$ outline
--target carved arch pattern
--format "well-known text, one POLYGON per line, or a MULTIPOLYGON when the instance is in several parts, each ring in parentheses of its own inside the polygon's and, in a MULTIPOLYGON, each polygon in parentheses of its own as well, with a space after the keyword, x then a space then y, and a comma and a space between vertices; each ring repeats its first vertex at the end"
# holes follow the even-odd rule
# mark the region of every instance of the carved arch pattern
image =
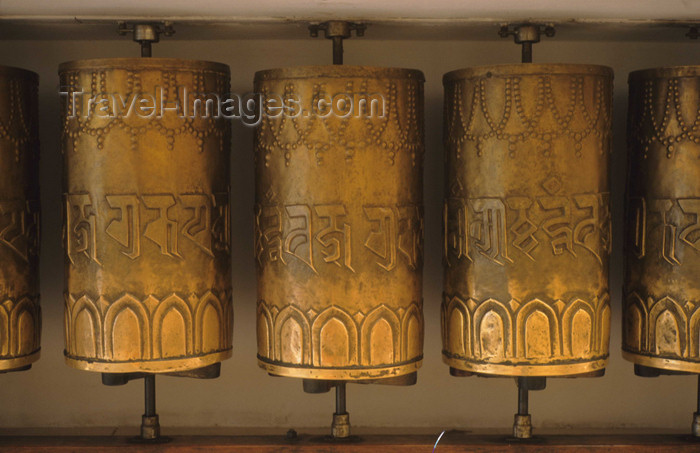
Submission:
POLYGON ((481 301, 445 293, 441 308, 443 352, 446 356, 477 362, 500 363, 555 361, 564 363, 570 361, 597 360, 608 355, 610 307, 607 292, 590 301, 575 297, 567 301, 558 300, 552 302, 536 299, 523 302, 515 300, 504 302, 490 298, 481 301), (541 354, 534 358, 529 350, 533 342, 539 342, 541 354), (460 341, 463 335, 466 340, 460 341))
POLYGON ((8 359, 32 354, 40 348, 41 326, 41 311, 38 297, 23 297, 16 300, 7 299, 0 303, 0 360, 8 359))
POLYGON ((637 292, 631 291, 626 295, 623 312, 623 350, 633 353, 654 356, 677 360, 700 361, 700 301, 679 301, 669 296, 664 296, 657 299, 650 297, 645 298, 637 292))
POLYGON ((222 292, 208 291, 200 296, 184 296, 174 293, 162 298, 151 296, 140 298, 127 293, 111 301, 103 297, 95 299, 85 295, 65 294, 65 339, 66 355, 74 358, 107 361, 134 361, 170 359, 209 354, 231 348, 232 328, 232 309, 231 290, 222 292), (120 334, 130 324, 138 334, 136 338, 129 338, 131 345, 136 346, 137 353, 131 352, 128 359, 123 359, 126 351, 120 350, 120 334), (218 327, 218 331, 212 335, 212 327, 218 327))
POLYGON ((280 309, 264 300, 259 300, 257 308, 258 342, 258 354, 261 359, 289 365, 301 365, 327 368, 361 366, 365 368, 390 366, 395 364, 419 359, 422 355, 423 335, 423 322, 422 303, 413 302, 407 307, 396 308, 383 304, 376 306, 367 314, 360 311, 352 313, 337 305, 332 305, 317 313, 312 310, 304 312, 295 304, 288 304, 280 309), (336 360, 329 365, 324 357, 327 346, 336 349, 336 360), (296 327, 295 333, 299 338, 285 338, 285 326, 291 321, 296 327), (339 339, 338 344, 330 345, 323 344, 326 333, 339 339), (295 354, 285 355, 284 350, 290 347, 290 342, 298 349, 295 354), (378 363, 377 357, 392 357, 388 363, 378 363), (297 357, 291 362, 290 357, 297 357))

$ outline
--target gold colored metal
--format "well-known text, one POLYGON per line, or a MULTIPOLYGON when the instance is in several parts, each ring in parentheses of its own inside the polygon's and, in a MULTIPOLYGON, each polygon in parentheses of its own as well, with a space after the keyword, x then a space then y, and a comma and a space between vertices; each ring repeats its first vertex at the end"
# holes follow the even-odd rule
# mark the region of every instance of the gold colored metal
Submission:
POLYGON ((140 437, 145 440, 154 440, 160 438, 160 430, 159 419, 157 415, 153 416, 142 415, 142 421, 140 437))
POLYGON ((256 172, 255 243, 258 283, 257 333, 259 365, 272 374, 310 379, 345 380, 385 379, 414 372, 421 365, 423 338, 422 290, 423 207, 422 202, 423 134, 423 74, 413 70, 348 66, 316 66, 257 72, 254 89, 265 98, 298 99, 299 116, 274 116, 269 102, 256 133, 256 172), (345 98, 356 110, 343 119, 341 110, 319 110, 318 99, 345 98), (368 93, 366 110, 360 110, 361 101, 368 93), (371 115, 370 105, 379 106, 371 115))
POLYGON ((148 372, 163 373, 202 368, 231 356, 232 320, 230 261, 229 186, 230 121, 216 114, 216 105, 206 114, 203 95, 224 97, 229 90, 229 68, 224 64, 173 59, 123 59, 77 60, 60 66, 61 85, 70 91, 64 102, 62 142, 65 162, 64 231, 66 271, 65 294, 66 363, 76 368, 109 373, 148 372))
POLYGON ((32 72, 12 67, 0 67, 0 176, 0 267, 0 373, 25 368, 38 359, 40 352, 41 314, 39 299, 38 255, 39 201, 38 165, 39 155, 38 124, 38 75, 32 72))
POLYGON ((528 439, 532 437, 532 428, 531 415, 529 414, 521 415, 523 414, 515 414, 514 419, 513 436, 518 439, 528 439))
POLYGON ((350 421, 348 412, 343 414, 333 414, 331 429, 331 436, 337 439, 341 439, 350 437, 350 421))
POLYGON ((610 251, 610 218, 608 186, 608 165, 610 145, 612 71, 605 67, 589 65, 523 64, 481 67, 455 71, 444 75, 446 172, 444 223, 445 292, 442 307, 443 359, 452 368, 481 374, 519 376, 562 376, 583 374, 604 368, 608 358, 610 311, 608 283, 608 259, 610 251))
POLYGON ((637 364, 660 369, 700 373, 700 238, 697 232, 700 228, 700 134, 697 129, 700 122, 700 65, 652 69, 632 72, 629 77, 628 143, 629 151, 629 172, 626 204, 625 279, 623 319, 623 357, 637 364))

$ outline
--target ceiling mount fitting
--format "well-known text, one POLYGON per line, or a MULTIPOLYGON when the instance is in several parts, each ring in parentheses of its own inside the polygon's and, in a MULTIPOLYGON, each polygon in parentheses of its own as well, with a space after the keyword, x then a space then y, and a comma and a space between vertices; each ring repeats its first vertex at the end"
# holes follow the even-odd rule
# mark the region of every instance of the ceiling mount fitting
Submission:
POLYGON ((532 63, 532 44, 539 42, 542 34, 548 37, 553 37, 555 34, 555 27, 551 24, 541 24, 522 23, 518 24, 506 24, 502 25, 499 31, 499 36, 504 37, 514 36, 514 43, 522 45, 522 63, 532 63))
POLYGON ((141 57, 152 57, 152 51, 151 44, 159 42, 160 35, 167 36, 172 36, 175 32, 171 22, 162 22, 136 23, 120 21, 118 24, 118 34, 124 36, 129 33, 133 33, 133 40, 141 45, 141 57))
POLYGON ((358 23, 346 21, 338 21, 334 20, 321 23, 309 24, 310 37, 318 37, 320 31, 324 32, 325 38, 333 40, 333 65, 343 65, 343 40, 351 37, 354 30, 356 37, 362 37, 367 27, 365 23, 358 23))

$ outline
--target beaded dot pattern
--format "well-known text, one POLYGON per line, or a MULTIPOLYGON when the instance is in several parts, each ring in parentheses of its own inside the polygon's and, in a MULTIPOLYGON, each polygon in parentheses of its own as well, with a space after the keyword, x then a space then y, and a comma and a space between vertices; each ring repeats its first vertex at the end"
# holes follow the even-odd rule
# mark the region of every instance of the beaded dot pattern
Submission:
POLYGON ((368 149, 382 149, 384 156, 383 162, 393 166, 399 153, 408 153, 413 167, 420 165, 424 151, 422 119, 422 83, 416 80, 402 80, 376 81, 365 79, 349 79, 344 86, 344 93, 377 93, 381 95, 384 105, 383 116, 361 115, 351 115, 344 117, 337 115, 327 115, 319 109, 319 99, 332 99, 337 93, 331 92, 327 83, 320 79, 302 82, 290 81, 258 81, 256 91, 262 94, 263 100, 281 91, 284 99, 299 99, 302 111, 297 115, 271 115, 268 106, 263 106, 261 123, 256 132, 256 161, 262 157, 266 168, 275 155, 282 151, 285 165, 290 166, 295 153, 304 150, 312 151, 317 165, 322 166, 326 159, 340 157, 350 165, 356 153, 368 149), (342 156, 328 154, 342 149, 342 156))
POLYGON ((681 143, 700 144, 700 103, 697 98, 684 95, 684 88, 688 83, 696 92, 700 85, 700 77, 650 78, 639 84, 631 84, 630 89, 628 132, 629 148, 640 153, 643 159, 647 158, 651 147, 655 145, 661 148, 668 159, 673 158, 681 143), (687 117, 690 111, 691 116, 687 117))
POLYGON ((95 138, 97 149, 103 149, 106 137, 113 130, 119 129, 125 131, 129 137, 131 149, 136 151, 141 135, 153 129, 166 138, 167 149, 172 151, 178 136, 187 135, 195 137, 201 151, 206 140, 213 138, 219 141, 222 147, 227 145, 223 143, 225 138, 222 128, 217 127, 216 122, 226 120, 219 118, 195 116, 191 105, 194 98, 205 100, 205 93, 223 94, 228 92, 230 77, 219 72, 200 69, 193 70, 168 68, 167 70, 149 70, 156 73, 154 80, 159 81, 154 85, 151 81, 144 90, 143 71, 124 70, 126 78, 126 86, 109 86, 107 71, 95 70, 74 70, 66 71, 61 74, 61 86, 69 87, 67 96, 63 100, 63 108, 68 111, 72 110, 73 115, 63 115, 64 121, 62 132, 64 143, 71 144, 74 150, 78 145, 78 140, 86 135, 95 138), (86 97, 94 97, 98 99, 102 96, 120 93, 119 102, 127 102, 131 97, 140 93, 153 93, 155 88, 162 88, 163 104, 170 107, 177 105, 179 110, 163 112, 162 118, 145 118, 141 121, 137 122, 128 118, 129 112, 126 108, 114 109, 112 103, 107 103, 107 110, 103 115, 95 114, 95 108, 86 109, 86 103, 70 101, 76 98, 75 92, 83 91, 86 97), (186 100, 179 86, 179 80, 190 80, 192 89, 186 100), (181 121, 165 121, 170 117, 180 114, 181 121), (86 79, 90 80, 89 90, 79 84, 86 79), (189 114, 184 115, 185 103, 189 106, 189 114))
POLYGON ((533 74, 520 76, 501 76, 488 73, 482 76, 446 82, 444 111, 445 119, 445 147, 459 159, 464 152, 475 152, 477 156, 482 157, 488 140, 494 140, 507 143, 508 157, 515 158, 520 145, 532 141, 539 141, 538 147, 544 157, 551 157, 553 141, 564 138, 573 141, 573 154, 578 158, 582 157, 583 141, 593 139, 600 144, 596 147, 601 153, 610 137, 600 125, 609 122, 610 113, 607 107, 604 77, 594 77, 592 83, 585 82, 592 76, 572 74, 558 75, 533 74), (555 83, 558 87, 569 82, 565 94, 555 88, 555 83), (501 108, 493 109, 494 100, 501 100, 501 108))

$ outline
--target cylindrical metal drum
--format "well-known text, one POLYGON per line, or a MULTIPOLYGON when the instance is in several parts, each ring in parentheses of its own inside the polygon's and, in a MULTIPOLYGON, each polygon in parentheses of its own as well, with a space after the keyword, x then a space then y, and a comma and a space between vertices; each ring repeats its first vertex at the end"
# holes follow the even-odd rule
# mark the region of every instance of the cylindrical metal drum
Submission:
POLYGON ((120 59, 85 60, 65 63, 59 69, 64 95, 62 142, 65 162, 64 194, 65 288, 65 351, 67 363, 76 368, 110 373, 139 372, 161 373, 194 369, 217 363, 231 355, 232 322, 229 205, 229 170, 230 122, 218 112, 229 90, 229 68, 224 64, 173 59, 120 59))
POLYGON ((629 78, 628 142, 628 173, 626 207, 624 309, 623 314, 623 356, 634 363, 655 368, 700 373, 700 131, 700 66, 650 69, 632 72, 629 78))
POLYGON ((345 66, 314 66, 263 71, 256 73, 255 84, 265 103, 262 122, 256 133, 256 246, 258 286, 257 332, 259 364, 271 374, 323 380, 354 380, 391 378, 414 372, 421 365, 423 337, 422 288, 423 207, 422 202, 423 134, 423 74, 415 70, 345 66))
POLYGON ((608 184, 608 165, 610 146, 612 71, 608 68, 590 65, 520 64, 472 68, 450 72, 444 76, 446 172, 444 215, 444 249, 445 277, 442 309, 443 359, 453 369, 482 374, 520 376, 557 376, 590 373, 605 368, 608 355, 610 312, 608 282, 608 259, 610 251, 610 218, 608 184))
POLYGON ((20 68, 0 67, 0 323, 0 372, 25 368, 39 358, 41 321, 39 301, 38 255, 39 225, 39 196, 38 169, 39 151, 38 128, 38 75, 20 68))

